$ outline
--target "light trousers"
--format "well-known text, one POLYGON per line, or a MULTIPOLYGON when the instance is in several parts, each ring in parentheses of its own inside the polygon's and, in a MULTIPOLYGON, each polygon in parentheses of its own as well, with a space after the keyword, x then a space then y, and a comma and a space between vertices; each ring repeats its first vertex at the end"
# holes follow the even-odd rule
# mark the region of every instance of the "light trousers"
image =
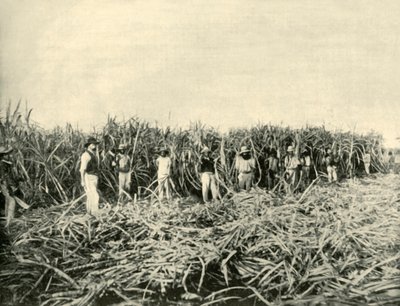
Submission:
POLYGON ((297 176, 296 169, 288 169, 287 172, 287 178, 286 180, 287 184, 287 188, 286 192, 289 193, 293 193, 295 188, 297 184, 297 176))
POLYGON ((212 197, 213 201, 218 199, 218 192, 216 182, 215 174, 211 172, 203 172, 201 175, 202 188, 202 192, 203 200, 205 203, 209 202, 208 196, 209 194, 210 189, 211 189, 212 197))
POLYGON ((366 173, 369 174, 370 174, 370 163, 364 163, 366 173))
POLYGON ((244 190, 249 191, 252 186, 252 183, 253 175, 250 171, 250 173, 240 173, 238 176, 239 186, 240 190, 244 190))
POLYGON ((121 197, 127 193, 129 194, 130 190, 131 182, 131 173, 130 171, 128 172, 120 172, 118 173, 119 185, 119 196, 121 197))
POLYGON ((158 175, 158 195, 160 200, 163 200, 164 198, 164 191, 166 195, 166 197, 169 200, 171 197, 170 186, 169 179, 169 175, 158 175))
POLYGON ((89 174, 85 174, 85 189, 87 198, 86 207, 88 213, 91 214, 96 215, 99 211, 99 194, 97 189, 98 185, 98 176, 89 174))
POLYGON ((5 209, 6 223, 6 227, 8 227, 12 219, 14 218, 15 214, 16 202, 14 198, 9 193, 7 186, 4 184, 0 184, 0 189, 5 199, 5 209))
POLYGON ((337 180, 337 175, 336 166, 327 166, 328 181, 331 182, 336 182, 337 180))

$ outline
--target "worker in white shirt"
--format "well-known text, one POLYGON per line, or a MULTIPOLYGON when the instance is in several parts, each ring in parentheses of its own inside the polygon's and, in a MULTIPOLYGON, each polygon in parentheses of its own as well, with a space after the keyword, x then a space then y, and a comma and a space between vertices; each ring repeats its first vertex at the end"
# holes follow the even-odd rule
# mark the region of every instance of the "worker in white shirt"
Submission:
POLYGON ((299 159, 295 153, 294 152, 294 147, 292 146, 288 146, 287 150, 287 154, 284 161, 285 171, 286 180, 287 184, 287 192, 291 194, 293 193, 296 187, 298 179, 298 169, 300 164, 301 164, 299 159))
POLYGON ((170 188, 171 188, 169 180, 170 180, 171 168, 172 163, 171 158, 167 155, 169 155, 169 152, 167 148, 162 148, 160 152, 160 156, 157 158, 156 162, 158 170, 157 175, 158 173, 158 195, 160 200, 164 200, 164 192, 165 192, 167 200, 171 199, 171 193, 170 188))
POLYGON ((246 146, 242 146, 238 155, 235 161, 235 168, 239 173, 238 177, 239 189, 249 191, 252 186, 254 174, 254 172, 256 165, 255 159, 251 156, 250 149, 246 146))

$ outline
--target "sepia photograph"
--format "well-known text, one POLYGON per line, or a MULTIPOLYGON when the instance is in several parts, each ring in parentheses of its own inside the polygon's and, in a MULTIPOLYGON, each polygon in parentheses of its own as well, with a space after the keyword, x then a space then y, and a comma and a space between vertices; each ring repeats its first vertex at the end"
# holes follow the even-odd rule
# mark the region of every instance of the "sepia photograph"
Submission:
POLYGON ((235 306, 317 306, 400 305, 400 0, 114 0, 0 0, 0 305, 9 306, 140 306, 235 306))

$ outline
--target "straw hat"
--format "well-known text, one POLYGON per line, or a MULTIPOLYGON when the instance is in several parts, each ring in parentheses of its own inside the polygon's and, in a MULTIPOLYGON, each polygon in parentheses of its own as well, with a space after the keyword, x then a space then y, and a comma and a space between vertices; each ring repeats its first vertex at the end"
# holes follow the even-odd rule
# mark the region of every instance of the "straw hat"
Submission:
POLYGON ((99 144, 99 140, 98 142, 94 137, 89 137, 86 142, 84 146, 87 147, 91 144, 97 144, 95 145, 99 144))
POLYGON ((201 151, 201 153, 207 153, 212 151, 208 148, 208 147, 204 147, 201 151))
POLYGON ((14 149, 10 147, 0 146, 0 154, 7 154, 9 153, 14 149))
POLYGON ((294 150, 293 146, 288 146, 287 151, 288 152, 293 152, 294 150))
POLYGON ((120 144, 118 148, 118 150, 123 150, 127 148, 127 145, 125 144, 120 144))
POLYGON ((170 150, 166 147, 162 147, 160 150, 160 152, 164 152, 168 153, 169 151, 170 150))
POLYGON ((242 146, 240 150, 239 155, 241 155, 241 154, 250 152, 250 149, 246 146, 242 146))

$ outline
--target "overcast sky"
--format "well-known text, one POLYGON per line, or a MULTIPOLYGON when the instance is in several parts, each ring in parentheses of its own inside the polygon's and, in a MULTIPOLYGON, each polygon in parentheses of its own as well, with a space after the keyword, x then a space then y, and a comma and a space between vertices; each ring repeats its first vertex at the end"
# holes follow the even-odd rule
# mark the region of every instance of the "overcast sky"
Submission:
POLYGON ((33 118, 46 128, 71 122, 86 130, 95 125, 101 126, 109 114, 127 118, 136 115, 144 119, 174 126, 187 126, 190 121, 199 120, 222 129, 238 126, 248 126, 261 122, 283 123, 295 126, 307 124, 322 124, 347 130, 356 126, 361 131, 376 130, 383 133, 391 146, 395 137, 400 135, 399 111, 400 105, 400 1, 372 1, 258 0, 140 1, 116 0, 110 1, 92 0, 68 1, 44 0, 26 1, 2 0, 0 4, 0 102, 3 106, 8 101, 28 100, 28 106, 34 109, 33 118))

